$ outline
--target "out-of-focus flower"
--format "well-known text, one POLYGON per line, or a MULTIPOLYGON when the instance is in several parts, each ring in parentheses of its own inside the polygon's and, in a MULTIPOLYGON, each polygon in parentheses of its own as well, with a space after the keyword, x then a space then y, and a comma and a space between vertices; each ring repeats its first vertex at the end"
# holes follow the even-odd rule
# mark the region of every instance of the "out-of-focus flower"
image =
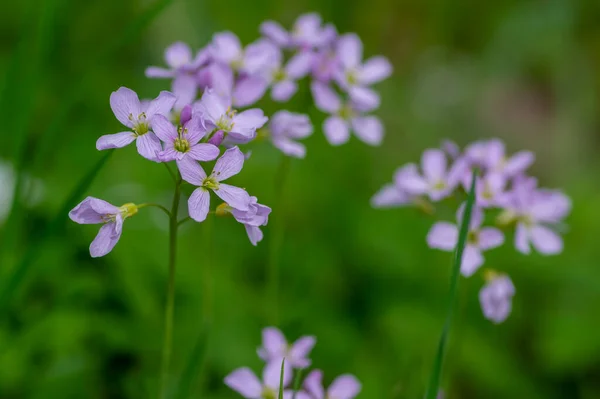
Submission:
POLYGON ((202 123, 200 116, 194 116, 183 126, 178 129, 163 115, 156 115, 152 121, 155 134, 165 143, 165 149, 159 153, 159 159, 164 162, 176 160, 178 163, 188 157, 197 161, 210 161, 216 159, 219 154, 219 149, 215 145, 199 142, 206 134, 206 130, 202 123))
POLYGON ((136 93, 128 88, 122 87, 110 95, 110 104, 114 114, 121 123, 132 130, 104 136, 100 137, 97 141, 96 146, 98 150, 104 150, 114 148, 121 148, 135 141, 136 141, 138 152, 144 157, 155 162, 159 162, 157 154, 162 150, 161 142, 153 132, 151 122, 154 116, 159 114, 167 116, 175 103, 176 97, 172 94, 163 90, 158 97, 150 102, 147 106, 141 104, 136 93))
POLYGON ((500 139, 492 139, 473 143, 466 148, 465 153, 466 158, 475 166, 482 168, 486 172, 490 172, 507 178, 511 178, 523 173, 534 161, 535 157, 533 153, 529 151, 522 151, 517 153, 510 157, 506 157, 505 145, 500 139))
POLYGON ((422 154, 421 162, 422 176, 417 172, 416 168, 412 168, 413 173, 405 173, 397 181, 398 186, 408 193, 415 195, 428 195, 432 201, 438 201, 450 195, 457 186, 463 176, 466 165, 461 158, 454 162, 452 166, 448 168, 446 156, 442 150, 436 149, 428 149, 422 154))
POLYGON ((93 241, 90 246, 90 253, 92 257, 101 257, 106 255, 115 247, 121 236, 124 221, 138 212, 138 207, 134 204, 130 203, 119 207, 114 206, 107 202, 93 197, 88 197, 79 204, 69 213, 69 217, 75 222, 81 224, 103 224, 99 232, 93 241))
POLYGON ((217 161, 211 174, 208 177, 202 167, 196 162, 190 158, 181 160, 178 164, 183 179, 189 183, 198 187, 192 194, 188 201, 189 214, 192 219, 198 222, 204 221, 208 214, 210 206, 210 195, 209 191, 211 190, 224 201, 233 208, 243 211, 249 211, 250 197, 244 189, 222 183, 222 181, 240 172, 243 166, 244 160, 244 156, 237 146, 227 150, 217 161))
POLYGON ((360 392, 362 387, 357 378, 353 375, 347 374, 337 377, 325 391, 322 382, 323 373, 319 370, 314 370, 305 379, 303 386, 312 399, 354 399, 360 392))
POLYGON ((303 139, 311 135, 313 131, 313 126, 308 115, 300 114, 282 110, 273 115, 269 124, 269 129, 270 135, 273 145, 287 155, 298 158, 304 158, 306 153, 306 149, 304 145, 297 142, 294 140, 303 139))
POLYGON ((302 369, 310 366, 311 362, 308 356, 316 342, 315 336, 304 336, 298 339, 297 341, 290 345, 280 330, 274 327, 263 328, 262 336, 263 338, 262 346, 258 350, 258 355, 265 361, 270 363, 272 362, 281 364, 282 359, 285 358, 285 362, 294 368, 302 369))
MULTIPOLYGON (((224 381, 227 386, 237 392, 245 398, 250 399, 277 399, 280 385, 281 362, 272 362, 267 364, 263 370, 262 381, 247 367, 237 369, 225 377, 224 381)), ((283 387, 286 387, 291 383, 292 375, 291 369, 286 363, 284 368, 283 387)), ((285 399, 291 399, 293 391, 285 390, 284 395, 285 399)))
MULTIPOLYGON (((461 273, 466 277, 471 277, 484 262, 482 251, 498 247, 504 243, 504 236, 500 230, 492 227, 481 227, 483 220, 483 213, 481 209, 475 208, 472 212, 467 241, 464 251, 461 263, 461 273)), ((458 243, 459 227, 460 226, 445 222, 439 222, 433 225, 427 236, 427 242, 429 247, 447 251, 453 251, 458 243)), ((464 205, 459 208, 457 215, 457 220, 460 225, 464 209, 464 205)))
POLYGON ((169 69, 151 66, 146 69, 146 76, 150 78, 177 78, 185 76, 193 77, 199 67, 209 61, 210 57, 208 48, 200 50, 194 58, 193 54, 189 46, 182 42, 175 42, 165 50, 165 60, 169 69))
POLYGON ((217 95, 211 89, 207 89, 199 102, 194 105, 194 112, 200 112, 209 129, 216 129, 224 133, 229 142, 236 144, 246 143, 254 139, 256 135, 256 130, 264 125, 268 120, 261 109, 256 108, 247 110, 239 113, 231 108, 230 100, 217 95))
POLYGON ((341 63, 337 54, 334 49, 324 48, 312 54, 312 63, 311 74, 313 78, 323 83, 328 83, 338 75, 341 68, 341 63))
MULTIPOLYGON (((480 177, 476 177, 475 189, 476 191, 476 205, 485 208, 501 206, 506 200, 507 192, 506 194, 507 179, 505 175, 493 172, 489 172, 480 177)), ((464 173, 463 185, 467 191, 471 183, 472 173, 468 168, 468 173, 464 173)))
POLYGON ((364 142, 371 145, 379 145, 383 138, 383 127, 380 121, 377 117, 370 115, 364 115, 363 112, 367 112, 373 109, 374 104, 368 101, 361 102, 351 101, 343 104, 336 92, 330 87, 322 83, 314 81, 311 85, 311 90, 316 106, 322 111, 331 114, 324 122, 323 127, 327 140, 333 145, 340 145, 346 143, 350 137, 350 130, 352 129, 358 138, 364 142))
POLYGON ((406 192, 401 186, 400 184, 404 179, 404 175, 412 176, 417 174, 417 167, 413 164, 408 164, 398 169, 394 174, 394 182, 386 185, 371 198, 371 205, 375 208, 387 208, 407 205, 413 203, 415 196, 406 192))
POLYGON ((497 275, 491 272, 488 283, 479 291, 479 298, 483 313, 486 318, 497 324, 502 323, 508 317, 511 312, 512 306, 512 298, 515 294, 515 288, 510 278, 505 275, 497 275))
POLYGON ((259 71, 265 64, 271 55, 269 50, 272 44, 264 40, 259 40, 250 44, 244 49, 241 44, 239 39, 233 32, 222 32, 214 35, 210 50, 211 58, 216 62, 227 66, 236 72, 242 73, 253 74, 259 71))
POLYGON ((334 26, 330 24, 322 25, 321 17, 315 13, 308 13, 298 17, 291 32, 287 32, 279 23, 272 21, 266 21, 261 24, 260 28, 260 32, 266 37, 274 43, 283 48, 298 48, 304 50, 317 49, 330 44, 335 40, 337 33, 334 26))

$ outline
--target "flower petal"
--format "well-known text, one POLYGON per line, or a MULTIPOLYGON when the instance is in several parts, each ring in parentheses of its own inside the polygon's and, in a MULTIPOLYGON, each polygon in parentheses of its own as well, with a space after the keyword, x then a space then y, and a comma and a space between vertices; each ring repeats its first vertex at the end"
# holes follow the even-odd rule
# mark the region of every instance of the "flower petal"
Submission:
POLYGON ((286 74, 291 78, 295 80, 301 79, 309 73, 312 67, 314 59, 314 53, 307 51, 303 52, 299 52, 290 59, 286 65, 285 70, 286 74))
POLYGON ((323 374, 321 370, 312 370, 306 377, 303 384, 304 389, 315 399, 325 399, 325 391, 323 387, 322 382, 323 374))
POLYGON ((176 42, 171 45, 165 50, 165 61, 171 68, 176 69, 191 63, 192 59, 192 53, 188 45, 182 42, 176 42))
POLYGON ((125 87, 121 87, 116 91, 111 93, 110 100, 110 105, 113 112, 117 119, 124 125, 131 128, 134 126, 130 116, 135 120, 141 113, 141 105, 137 94, 131 89, 125 87))
POLYGON ((119 211, 117 207, 105 201, 92 197, 88 197, 75 207, 75 208, 69 212, 70 219, 79 224, 95 224, 104 223, 103 216, 117 214, 119 211))
POLYGON ((445 181, 446 167, 446 157, 443 151, 436 149, 429 149, 424 152, 422 158, 422 168, 424 175, 429 182, 445 181))
POLYGON ((306 147, 302 144, 293 141, 284 137, 279 138, 274 138, 272 141, 274 146, 280 150, 285 154, 289 156, 301 159, 305 157, 306 153, 306 147))
POLYGON ((161 140, 166 143, 173 143, 178 137, 178 133, 176 128, 164 115, 158 114, 152 118, 152 125, 153 131, 157 137, 161 140))
POLYGON ((93 241, 90 246, 90 255, 95 258, 104 256, 110 252, 111 252, 119 240, 121 235, 121 232, 116 223, 112 222, 103 225, 100 230, 96 237, 93 241))
POLYGON ((355 108, 363 112, 369 112, 374 110, 380 106, 380 98, 379 94, 372 89, 366 87, 354 86, 349 89, 348 92, 353 105, 355 108))
POLYGON ((186 157, 181 160, 177 162, 178 167, 182 177, 185 181, 195 186, 201 186, 204 180, 207 176, 205 172, 201 166, 196 161, 189 157, 186 157))
POLYGON ((461 264, 461 272, 465 277, 469 277, 475 273, 484 262, 484 259, 479 249, 471 245, 467 245, 464 250, 462 259, 461 264))
POLYGON ((187 74, 180 74, 173 80, 172 85, 172 90, 173 94, 176 98, 176 101, 172 107, 176 110, 181 110, 184 106, 192 104, 196 98, 197 94, 197 90, 198 86, 195 77, 187 74))
POLYGON ((264 125, 268 121, 268 117, 266 117, 261 109, 255 108, 246 110, 236 115, 233 119, 234 125, 230 135, 236 136, 240 139, 245 138, 250 140, 254 138, 256 134, 256 130, 264 125))
POLYGON ((222 181, 226 179, 239 173, 243 166, 245 158, 243 154, 240 149, 236 146, 229 149, 225 151, 223 155, 218 159, 211 175, 215 177, 217 181, 222 181))
POLYGON ((518 174, 523 172, 532 165, 535 160, 535 156, 532 152, 526 151, 522 151, 515 154, 507 160, 505 165, 503 169, 504 173, 508 176, 514 176, 518 174))
POLYGON ((297 92, 298 86, 296 82, 289 80, 284 80, 284 81, 277 83, 272 87, 271 96, 273 100, 280 102, 286 102, 297 92))
POLYGON ((257 246, 257 243, 261 241, 264 237, 264 236, 261 230, 258 226, 253 226, 246 224, 244 224, 248 237, 252 245, 257 246))
POLYGON ((128 145, 136 139, 136 136, 133 132, 130 131, 126 132, 122 132, 114 134, 106 135, 102 136, 97 140, 96 145, 97 150, 103 150, 116 148, 120 148, 124 147, 128 145))
POLYGON ((244 107, 252 105, 263 97, 268 87, 268 82, 260 76, 253 75, 255 76, 248 76, 241 79, 236 83, 233 96, 234 105, 238 107, 244 107))
POLYGON ((383 137, 383 126, 378 118, 374 116, 367 116, 365 117, 359 117, 352 119, 352 126, 356 136, 366 143, 375 146, 380 145, 382 141, 383 137))
POLYGON ((336 51, 342 63, 345 68, 355 68, 359 66, 362 60, 362 55, 363 49, 362 42, 356 34, 351 33, 343 35, 338 38, 336 51))
POLYGON ((159 161, 162 162, 170 162, 174 160, 178 160, 184 158, 181 156, 185 154, 183 154, 171 147, 159 152, 158 157, 159 161))
POLYGON ((357 378, 352 375, 347 374, 337 377, 328 388, 328 396, 332 398, 341 399, 352 399, 360 393, 361 389, 361 385, 357 378))
POLYGON ((316 107, 320 110, 324 112, 330 113, 334 113, 338 111, 341 107, 341 102, 339 97, 333 89, 329 86, 325 84, 318 82, 313 82, 311 85, 311 91, 316 107))
POLYGON ((397 186, 401 189, 409 194, 414 195, 419 195, 423 194, 427 192, 429 188, 429 183, 419 175, 416 165, 412 164, 408 164, 402 168, 397 171, 394 176, 394 180, 397 186))
POLYGON ((335 146, 344 144, 348 141, 350 136, 349 131, 349 127, 346 121, 339 117, 335 116, 331 116, 324 121, 323 128, 326 137, 330 144, 335 146))
POLYGON ((248 206, 250 202, 250 196, 244 189, 222 183, 219 183, 219 188, 214 190, 215 194, 218 196, 230 206, 243 211, 248 210, 248 206))
POLYGON ((309 366, 311 362, 307 358, 310 352, 313 348, 316 343, 316 338, 313 336, 305 336, 297 340, 292 346, 289 351, 290 363, 292 366, 300 368, 305 368, 309 366))
POLYGON ((438 222, 433 225, 428 234, 426 239, 429 247, 447 251, 451 251, 455 249, 458 241, 458 229, 456 225, 445 222, 438 222))
POLYGON ((160 114, 168 116, 175 103, 177 100, 176 96, 171 93, 167 91, 161 91, 158 97, 150 102, 149 106, 146 110, 146 116, 148 120, 152 120, 155 115, 160 114))
POLYGON ((213 58, 220 62, 228 64, 241 59, 242 55, 242 46, 237 36, 231 32, 228 31, 224 32, 216 33, 213 37, 211 52, 213 58))
POLYGON ((260 26, 260 33, 268 38, 278 45, 284 47, 289 44, 290 40, 289 34, 285 31, 281 25, 276 22, 272 21, 264 21, 260 26))
POLYGON ((491 227, 484 227, 479 232, 479 237, 478 246, 483 250, 494 248, 501 246, 504 242, 504 236, 502 232, 498 229, 491 227))
POLYGON ((260 381, 252 371, 248 368, 241 368, 234 371, 226 377, 224 381, 227 386, 240 394, 247 399, 255 399, 260 397, 262 393, 262 385, 260 381))
POLYGON ((401 190, 394 184, 388 184, 378 191, 371 199, 371 206, 375 208, 390 208, 405 205, 411 203, 411 196, 405 193, 401 190))
POLYGON ((209 191, 203 188, 197 188, 190 197, 188 201, 188 212, 190 217, 194 220, 198 222, 203 222, 206 218, 208 214, 210 205, 210 195, 209 191))
POLYGON ((541 253, 547 255, 553 255, 562 252, 563 248, 563 242, 561 237, 555 232, 549 228, 541 225, 536 225, 531 228, 530 233, 531 241, 536 250, 541 253))
POLYGON ((212 89, 206 89, 203 94, 201 100, 194 107, 194 112, 200 112, 205 120, 215 124, 223 114, 224 115, 227 109, 230 104, 226 100, 226 99, 220 96, 212 89))
POLYGON ((531 250, 529 240, 529 232, 526 226, 522 223, 518 223, 516 228, 515 237, 515 246, 518 251, 524 254, 530 254, 531 250))
POLYGON ((204 143, 200 143, 192 147, 187 153, 188 156, 198 161, 211 161, 217 158, 220 152, 219 148, 211 144, 204 143))
POLYGON ((392 67, 390 63, 386 57, 381 56, 377 56, 371 58, 366 61, 360 69, 358 77, 359 82, 364 85, 370 85, 374 83, 378 82, 387 78, 391 75, 392 71, 392 67))
MULTIPOLYGON (((269 362, 264 368, 263 371, 263 381, 264 385, 272 389, 276 392, 279 390, 282 364, 282 359, 269 362)), ((289 363, 286 361, 284 365, 283 387, 287 387, 291 381, 292 377, 292 370, 289 363)))
POLYGON ((159 162, 158 155, 163 149, 160 141, 156 135, 151 132, 150 132, 138 137, 136 141, 138 152, 141 155, 145 158, 152 161, 159 162))
POLYGON ((284 335, 278 328, 274 327, 268 327, 263 329, 262 334, 262 343, 265 357, 261 356, 263 360, 267 361, 284 356, 286 352, 287 348, 287 341, 284 335))
POLYGON ((149 67, 145 70, 145 76, 149 78, 170 78, 174 77, 175 73, 175 72, 167 69, 153 66, 149 67))

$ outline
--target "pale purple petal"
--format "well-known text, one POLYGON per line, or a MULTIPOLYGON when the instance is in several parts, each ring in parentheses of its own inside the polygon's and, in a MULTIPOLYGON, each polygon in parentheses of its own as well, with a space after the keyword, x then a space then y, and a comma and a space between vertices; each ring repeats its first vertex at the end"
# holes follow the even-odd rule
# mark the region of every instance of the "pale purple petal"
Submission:
POLYGON ((228 64, 235 61, 241 60, 242 54, 242 48, 239 40, 237 36, 231 32, 222 32, 214 35, 213 38, 211 54, 215 60, 228 64))
POLYGON ((458 229, 456 225, 445 222, 438 222, 433 225, 428 234, 426 239, 429 247, 447 251, 451 251, 455 249, 458 241, 458 229))
POLYGON ((247 46, 244 51, 243 64, 241 72, 251 75, 257 74, 262 72, 266 69, 269 69, 281 65, 282 54, 280 49, 268 40, 260 39, 259 40, 247 46))
POLYGON ((145 76, 149 78, 171 78, 175 76, 175 72, 167 69, 153 66, 149 67, 145 70, 145 76))
POLYGON ((397 186, 408 193, 414 195, 420 195, 425 193, 429 190, 429 186, 428 182, 419 175, 417 169, 416 165, 412 164, 408 164, 396 172, 394 179, 397 186))
POLYGON ((392 67, 388 59, 382 56, 378 56, 370 58, 366 61, 360 69, 358 77, 359 82, 364 85, 369 85, 378 82, 387 78, 391 75, 392 71, 392 67))
POLYGON ((337 53, 342 63, 345 68, 355 68, 359 66, 362 60, 362 43, 359 37, 355 34, 345 34, 338 38, 337 45, 337 53))
POLYGON ((139 154, 143 156, 143 157, 152 161, 159 162, 158 155, 163 149, 160 141, 156 135, 151 132, 149 132, 141 136, 138 136, 136 143, 139 154))
POLYGON ((512 297, 515 293, 514 285, 508 276, 505 276, 495 278, 481 289, 479 293, 479 298, 483 313, 486 318, 497 324, 502 322, 507 318, 511 311, 512 305, 512 297))
POLYGON ((469 277, 475 273, 483 263, 484 259, 479 249, 471 245, 467 245, 464 250, 462 259, 461 264, 461 272, 464 277, 469 277))
POLYGON ((251 140, 255 137, 257 129, 262 127, 268 121, 268 117, 266 117, 261 109, 255 108, 246 110, 236 115, 235 116, 232 121, 234 125, 229 135, 232 135, 251 140))
POLYGON ((485 160, 484 159, 485 165, 492 167, 496 167, 500 165, 504 161, 505 153, 505 145, 501 140, 497 139, 492 139, 487 142, 487 148, 485 160))
POLYGON ((456 143, 451 140, 446 139, 442 141, 442 145, 441 146, 444 152, 445 152, 453 159, 457 159, 460 155, 460 148, 456 143))
POLYGON ((219 183, 219 188, 214 190, 215 194, 232 207, 243 211, 248 210, 248 206, 250 201, 250 197, 244 189, 222 183, 219 183))
POLYGON ((478 246, 483 250, 494 248, 501 246, 504 242, 504 236, 502 232, 498 229, 491 227, 486 227, 479 230, 479 235, 478 246))
POLYGON ((179 170, 183 179, 187 182, 195 186, 201 186, 204 180, 207 176, 205 172, 201 166, 194 160, 188 157, 187 157, 177 162, 179 170))
POLYGON ((307 75, 310 71, 313 63, 314 55, 312 52, 307 51, 303 52, 299 52, 290 59, 286 65, 285 70, 286 74, 291 78, 297 80, 307 75))
POLYGON ((316 343, 316 338, 312 336, 306 336, 299 339, 293 344, 289 351, 290 363, 293 367, 304 368, 308 367, 311 363, 309 359, 307 358, 310 352, 313 348, 316 343))
POLYGON ((133 132, 129 131, 130 132, 122 132, 114 134, 106 135, 102 136, 97 140, 96 145, 97 150, 103 150, 117 148, 121 148, 126 146, 133 142, 136 138, 136 136, 133 132))
POLYGON ((252 105, 263 97, 268 87, 268 82, 263 77, 254 75, 255 76, 248 76, 239 80, 235 86, 233 94, 234 105, 241 107, 252 105))
POLYGON ((217 181, 222 181, 228 178, 237 174, 241 171, 245 159, 243 154, 240 149, 236 146, 229 149, 222 155, 216 163, 211 176, 215 177, 217 181))
POLYGON ((353 118, 351 122, 354 131, 357 137, 366 143, 372 145, 376 146, 381 144, 383 137, 383 126, 378 118, 374 116, 368 116, 362 117, 353 118))
POLYGON ((170 162, 177 159, 177 160, 181 160, 182 159, 184 154, 183 154, 178 151, 177 151, 172 147, 170 147, 158 153, 158 159, 162 162, 170 162))
MULTIPOLYGON (((277 392, 279 389, 282 364, 281 358, 270 362, 264 367, 263 372, 263 381, 264 385, 272 389, 277 392)), ((283 387, 287 387, 291 381, 292 377, 292 370, 287 360, 284 365, 283 387)))
POLYGON ((104 223, 103 216, 116 214, 120 211, 117 207, 103 200, 92 197, 88 197, 74 208, 74 209, 69 212, 70 219, 79 224, 95 224, 104 223))
POLYGON ((319 370, 314 370, 308 374, 304 381, 303 386, 306 391, 315 399, 325 399, 325 392, 322 383, 323 373, 319 370))
POLYGON ((410 203, 412 198, 407 194, 401 190, 394 184, 387 184, 371 198, 371 206, 375 208, 389 208, 406 205, 410 203))
POLYGON ((200 161, 211 161, 217 158, 220 152, 219 148, 211 144, 204 143, 200 143, 192 147, 186 154, 193 159, 200 161))
POLYGON ((350 136, 349 131, 349 127, 347 122, 341 118, 336 116, 331 116, 324 121, 323 128, 326 137, 330 144, 335 146, 343 144, 348 141, 350 136))
POLYGON ((263 238, 264 236, 261 230, 258 226, 253 226, 246 224, 244 226, 246 230, 249 239, 252 245, 256 246, 263 238))
POLYGON ((289 100, 296 92, 298 88, 296 82, 289 80, 284 80, 273 85, 272 89, 271 94, 272 99, 279 102, 285 102, 289 100))
POLYGON ((289 35, 277 22, 271 21, 264 21, 260 26, 260 33, 267 37, 279 46, 284 47, 288 45, 290 41, 289 35))
POLYGON ((207 129, 202 118, 201 114, 196 114, 184 124, 186 138, 191 145, 197 144, 207 133, 207 129))
POLYGON ((421 164, 424 175, 428 181, 433 182, 444 181, 445 177, 447 164, 446 157, 443 151, 436 149, 429 149, 424 152, 422 157, 421 164))
MULTIPOLYGON (((471 217, 469 227, 469 231, 479 230, 479 228, 483 222, 484 218, 484 212, 480 207, 474 206, 471 212, 471 217)), ((462 222, 464 214, 464 211, 466 207, 466 202, 463 202, 459 207, 456 214, 457 225, 460 225, 462 222)))
POLYGON ((284 110, 276 112, 271 118, 270 125, 271 132, 273 137, 284 137, 298 139, 304 138, 310 136, 313 131, 313 126, 308 115, 294 113, 284 110))
POLYGON ((295 392, 292 390, 285 390, 283 393, 283 399, 315 399, 308 394, 302 391, 295 392))
POLYGON ((518 251, 524 254, 530 254, 531 250, 529 242, 529 232, 526 226, 522 223, 518 223, 516 227, 515 238, 515 246, 518 251))
POLYGON ((563 242, 561 236, 546 226, 536 225, 530 229, 530 235, 531 241, 536 250, 541 253, 547 255, 553 255, 562 252, 563 248, 563 242))
POLYGON ((253 372, 248 368, 241 368, 234 371, 226 377, 224 381, 227 386, 240 394, 247 399, 255 399, 260 397, 262 393, 262 384, 253 372))
POLYGON ((313 82, 311 85, 311 90, 313 98, 315 102, 316 107, 320 110, 324 112, 330 113, 334 113, 338 111, 341 107, 341 102, 339 97, 333 89, 329 86, 325 84, 318 82, 313 82))
POLYGON ((229 105, 225 99, 217 94, 213 89, 208 89, 204 91, 200 102, 196 103, 194 107, 194 111, 200 112, 205 120, 210 122, 214 124, 218 121, 221 116, 224 115, 229 105))
POLYGON ((215 94, 225 99, 229 99, 233 95, 234 81, 234 72, 229 66, 216 63, 214 63, 208 67, 208 72, 210 76, 210 81, 209 86, 215 94))
POLYGON ((182 42, 175 42, 165 50, 165 61, 171 68, 175 69, 179 68, 188 64, 192 61, 192 53, 188 45, 182 42))
POLYGON ((289 139, 284 137, 274 138, 272 140, 274 146, 280 150, 285 154, 289 156, 301 159, 305 157, 306 153, 306 147, 302 144, 293 141, 289 139))
POLYGON ((210 205, 210 195, 209 191, 203 188, 197 188, 190 197, 188 201, 188 212, 190 217, 194 220, 198 222, 203 222, 206 218, 208 214, 210 205))
POLYGON ((348 93, 352 101, 353 106, 357 109, 364 112, 369 112, 379 107, 380 103, 380 98, 379 94, 372 89, 366 87, 354 86, 349 89, 348 93))
POLYGON ((549 223, 556 223, 560 221, 570 212, 572 204, 569 197, 558 191, 553 191, 551 192, 542 194, 535 199, 529 210, 531 214, 536 220, 549 223))
POLYGON ((113 112, 117 119, 124 125, 131 128, 134 126, 133 122, 130 118, 130 115, 135 121, 141 113, 141 105, 138 97, 136 93, 130 89, 125 87, 121 87, 116 91, 111 93, 110 100, 110 105, 113 112))
POLYGON ((329 397, 339 399, 352 399, 356 397, 361 390, 361 385, 355 376, 347 374, 337 377, 332 383, 329 387, 327 392, 329 397))
POLYGON ((187 74, 180 74, 173 80, 172 87, 172 91, 176 98, 173 108, 176 110, 181 110, 184 106, 192 104, 196 98, 197 94, 197 83, 195 77, 191 76, 187 74))
POLYGON ((515 154, 507 160, 505 165, 503 169, 504 173, 509 176, 514 176, 518 174, 523 172, 532 165, 535 160, 535 155, 531 152, 527 151, 523 151, 515 154))
POLYGON ((145 112, 147 120, 152 120, 155 114, 160 114, 168 116, 175 103, 177 99, 173 94, 167 91, 161 91, 159 95, 156 99, 152 100, 149 105, 145 112))
POLYGON ((287 341, 284 336, 282 332, 278 329, 274 327, 268 327, 263 329, 262 334, 262 343, 264 351, 264 356, 260 356, 263 360, 267 361, 271 360, 275 358, 279 359, 279 358, 284 356, 287 350, 287 341))
POLYGON ((121 235, 121 231, 119 227, 118 229, 117 223, 112 222, 103 225, 100 230, 96 237, 93 241, 90 246, 90 252, 91 256, 95 258, 104 256, 110 252, 111 252, 119 240, 121 235))
POLYGON ((177 129, 164 115, 158 114, 153 117, 152 121, 152 125, 153 131, 157 137, 161 140, 166 143, 172 143, 178 138, 178 134, 177 129))

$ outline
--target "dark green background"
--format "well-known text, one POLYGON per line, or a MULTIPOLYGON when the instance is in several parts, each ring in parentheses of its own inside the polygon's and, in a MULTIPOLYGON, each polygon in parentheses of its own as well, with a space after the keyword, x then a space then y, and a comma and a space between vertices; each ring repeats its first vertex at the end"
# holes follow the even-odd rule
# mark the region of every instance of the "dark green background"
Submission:
MULTIPOLYGON (((177 279, 174 374, 181 374, 210 308, 213 322, 205 372, 193 385, 194 397, 219 399, 239 397, 221 383, 226 373, 245 364, 260 372, 261 364, 255 354, 262 328, 269 323, 265 273, 272 227, 277 217, 285 221, 285 238, 281 255, 281 327, 290 338, 309 333, 319 337, 313 356, 315 366, 324 369, 327 382, 340 373, 352 372, 365 384, 360 398, 422 398, 445 314, 451 255, 426 248, 425 236, 434 219, 411 209, 373 210, 369 198, 390 179, 396 167, 419 159, 421 152, 448 137, 463 145, 478 138, 501 137, 512 151, 530 148, 538 158, 531 171, 544 186, 563 189, 573 198, 573 211, 567 221, 564 253, 551 257, 519 255, 510 243, 486 254, 486 265, 510 274, 517 288, 512 316, 498 327, 483 319, 476 296, 483 283, 481 273, 460 281, 460 297, 442 382, 448 398, 600 398, 600 248, 599 138, 600 4, 596 1, 451 1, 343 0, 283 2, 270 0, 205 2, 175 0, 144 28, 138 18, 154 4, 129 0, 3 2, 0 14, 0 76, 5 77, 0 106, 0 159, 16 163, 20 152, 28 174, 44 182, 43 200, 3 225, 0 278, 5 281, 79 180, 101 156, 94 148, 98 136, 122 130, 108 106, 109 93, 122 85, 135 89, 143 97, 153 97, 169 83, 143 77, 147 65, 162 65, 163 48, 178 39, 200 48, 216 31, 233 30, 247 43, 258 37, 259 22, 269 17, 289 26, 301 12, 316 10, 343 32, 356 31, 365 43, 365 55, 386 54, 394 64, 394 77, 379 85, 386 136, 383 146, 373 149, 355 139, 338 149, 327 144, 320 129, 323 115, 309 107, 317 132, 307 140, 307 159, 292 161, 283 204, 276 205, 273 181, 282 156, 266 142, 256 143, 243 171, 231 180, 274 207, 265 240, 256 249, 249 244, 243 228, 231 219, 215 219, 212 227, 190 223, 182 229, 177 279)), ((91 260, 87 249, 98 228, 78 225, 66 220, 41 247, 32 268, 0 316, 0 398, 144 398, 156 396, 167 271, 167 218, 156 209, 145 209, 126 223, 122 240, 110 256, 91 260)), ((172 184, 164 168, 140 158, 131 147, 116 152, 86 193, 115 203, 170 202, 172 184)), ((302 93, 286 108, 304 112, 307 103, 302 93)), ((270 113, 278 108, 267 100, 263 107, 270 113)), ((452 219, 451 212, 437 212, 440 219, 452 219)))

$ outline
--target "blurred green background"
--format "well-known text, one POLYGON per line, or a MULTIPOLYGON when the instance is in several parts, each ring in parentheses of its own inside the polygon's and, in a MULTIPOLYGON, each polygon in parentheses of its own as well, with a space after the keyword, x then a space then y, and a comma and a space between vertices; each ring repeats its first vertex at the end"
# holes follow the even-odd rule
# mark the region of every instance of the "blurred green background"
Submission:
MULTIPOLYGON (((312 357, 328 382, 342 372, 354 373, 364 384, 361 398, 422 398, 445 315, 451 255, 426 248, 425 236, 434 219, 412 209, 374 210, 369 198, 390 179, 397 166, 418 160, 422 151, 448 137, 463 145, 474 139, 502 137, 511 151, 530 149, 538 158, 531 171, 544 186, 563 189, 573 198, 573 211, 567 222, 564 254, 552 257, 519 255, 510 243, 486 254, 486 265, 509 273, 517 287, 513 314, 499 327, 483 319, 476 296, 483 283, 481 273, 460 281, 460 295, 441 386, 450 398, 600 398, 600 245, 599 173, 600 3, 596 0, 547 1, 341 0, 284 2, 271 0, 208 2, 187 0, 131 1, 32 0, 2 3, 0 15, 0 74, 2 81, 0 152, 0 247, 0 280, 5 283, 22 257, 31 253, 35 262, 0 314, 0 398, 144 398, 156 396, 163 329, 163 312, 167 274, 167 220, 157 209, 145 209, 128 222, 118 247, 105 258, 91 260, 87 249, 98 227, 75 225, 63 216, 41 248, 36 241, 81 177, 103 156, 94 149, 98 136, 122 130, 109 108, 109 94, 123 84, 149 99, 169 82, 144 78, 146 65, 163 65, 163 49, 178 39, 200 48, 216 31, 233 30, 247 43, 257 38, 260 21, 274 18, 288 28, 302 12, 317 11, 342 32, 357 32, 364 41, 366 55, 385 54, 396 68, 393 77, 379 86, 386 137, 383 146, 373 149, 356 140, 336 149, 326 143, 320 128, 324 115, 309 107, 317 132, 307 140, 307 159, 292 161, 283 203, 278 205, 273 181, 282 156, 266 142, 257 143, 241 174, 231 179, 274 209, 264 240, 256 249, 249 244, 242 226, 224 217, 200 225, 189 223, 181 231, 177 281, 173 384, 187 363, 209 309, 212 325, 205 367, 192 386, 193 398, 239 398, 221 382, 232 369, 247 365, 260 372, 261 363, 255 353, 262 327, 269 325, 265 270, 273 226, 280 217, 286 225, 281 257, 280 324, 289 339, 312 333, 319 338, 312 357), (26 167, 28 196, 15 220, 7 220, 14 178, 10 169, 26 167)), ((162 166, 145 161, 130 147, 114 153, 86 193, 115 203, 170 202, 172 182, 162 166)), ((302 93, 285 108, 306 111, 302 93)), ((278 108, 265 100, 264 108, 270 113, 278 108)))

